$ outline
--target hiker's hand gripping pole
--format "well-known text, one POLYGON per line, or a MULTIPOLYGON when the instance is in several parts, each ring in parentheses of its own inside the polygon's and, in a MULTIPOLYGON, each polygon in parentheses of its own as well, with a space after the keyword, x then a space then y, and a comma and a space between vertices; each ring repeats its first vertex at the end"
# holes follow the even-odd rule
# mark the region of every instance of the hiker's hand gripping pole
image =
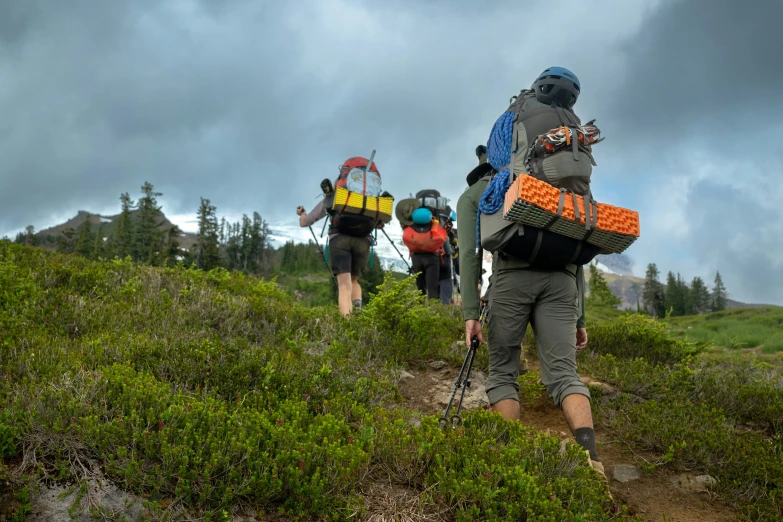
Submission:
MULTIPOLYGON (((450 398, 444 414, 440 420, 440 426, 442 430, 451 419, 452 428, 455 429, 461 423, 462 419, 460 413, 466 389, 470 386, 470 375, 477 350, 481 342, 478 335, 474 335, 469 346, 459 374, 455 383, 455 387, 450 398), (460 388, 462 389, 458 403, 454 414, 449 420, 449 414, 452 404, 457 392, 460 388)), ((486 315, 486 303, 481 302, 481 307, 479 324, 483 325, 486 315)))
POLYGON ((461 409, 466 389, 470 386, 470 374, 475 357, 477 349, 480 343, 478 336, 474 336, 472 339, 455 384, 455 387, 449 400, 446 410, 440 420, 440 425, 441 429, 445 427, 449 420, 449 413, 458 390, 461 388, 461 394, 454 415, 450 418, 453 430, 461 423, 462 419, 459 414, 461 409))
MULTIPOLYGON (((325 254, 319 243, 313 230, 311 225, 307 225, 312 235, 316 245, 319 251, 328 271, 330 274, 335 286, 339 288, 337 280, 330 267, 325 254)), ((297 214, 301 216, 306 214, 304 207, 300 206, 297 209, 297 214)))

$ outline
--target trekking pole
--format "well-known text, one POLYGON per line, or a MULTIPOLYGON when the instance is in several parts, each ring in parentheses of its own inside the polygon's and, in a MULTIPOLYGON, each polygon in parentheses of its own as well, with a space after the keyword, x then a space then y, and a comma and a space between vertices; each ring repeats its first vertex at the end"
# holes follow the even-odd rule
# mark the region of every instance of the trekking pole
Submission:
POLYGON ((322 233, 321 231, 320 237, 323 238, 323 237, 328 220, 324 220, 324 224, 322 228, 322 233))
MULTIPOLYGON (((463 421, 459 414, 461 409, 466 389, 470 387, 470 375, 475 357, 479 344, 478 336, 473 336, 472 339, 456 381, 454 389, 443 416, 440 420, 439 424, 441 429, 445 427, 449 419, 449 413, 458 390, 462 389, 455 413, 451 418, 452 428, 456 429, 458 425, 463 421)), ((486 309, 486 305, 482 302, 479 322, 483 325, 486 309)))
POLYGON ((331 268, 330 268, 324 252, 320 245, 312 228, 312 226, 307 226, 310 230, 316 244, 322 257, 335 285, 339 287, 338 283, 335 276, 332 272, 331 268))
POLYGON ((380 229, 390 242, 393 247, 408 268, 408 272, 410 273, 411 269, 411 267, 406 260, 402 254, 397 248, 393 241, 383 228, 380 229))

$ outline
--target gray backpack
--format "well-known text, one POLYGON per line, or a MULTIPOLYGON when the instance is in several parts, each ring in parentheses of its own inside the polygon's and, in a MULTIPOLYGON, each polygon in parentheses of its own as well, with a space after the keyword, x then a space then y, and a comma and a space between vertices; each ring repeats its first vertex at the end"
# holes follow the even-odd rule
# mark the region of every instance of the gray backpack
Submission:
POLYGON ((592 155, 592 148, 589 144, 581 145, 572 139, 572 147, 559 150, 553 154, 547 154, 536 141, 538 137, 561 126, 573 128, 582 124, 573 111, 559 107, 554 107, 543 104, 536 99, 535 92, 531 90, 524 90, 511 100, 511 104, 507 111, 515 114, 512 142, 512 180, 520 173, 526 173, 559 188, 563 188, 583 196, 589 194, 592 169, 596 164, 592 155))
MULTIPOLYGON (((514 114, 510 164, 512 182, 523 172, 562 190, 561 198, 570 192, 583 196, 591 203, 592 216, 595 220, 595 205, 590 189, 592 169, 596 164, 592 155, 592 148, 589 143, 581 144, 572 138, 569 147, 558 148, 553 154, 543 149, 546 140, 538 139, 561 127, 576 130, 582 123, 573 111, 557 106, 549 106, 538 101, 533 90, 522 90, 519 95, 513 98, 507 111, 514 114)), ((589 263, 602 249, 583 240, 572 239, 544 228, 526 226, 504 218, 502 210, 491 214, 480 213, 480 247, 491 252, 503 252, 526 261, 531 268, 561 270, 571 265, 581 265, 589 263)))

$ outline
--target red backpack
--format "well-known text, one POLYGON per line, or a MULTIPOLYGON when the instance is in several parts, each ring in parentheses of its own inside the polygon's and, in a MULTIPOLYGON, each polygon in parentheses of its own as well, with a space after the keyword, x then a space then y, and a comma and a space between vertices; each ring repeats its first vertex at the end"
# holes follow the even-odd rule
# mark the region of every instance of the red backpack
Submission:
POLYGON ((440 253, 444 245, 448 239, 448 233, 444 227, 439 224, 435 219, 432 223, 425 225, 413 225, 406 227, 403 232, 403 241, 411 253, 440 253))
MULTIPOLYGON (((382 186, 380 173, 374 160, 368 171, 367 167, 369 159, 361 157, 350 157, 341 166, 339 175, 334 186, 335 190, 342 188, 352 193, 364 196, 381 197, 382 186)), ((353 236, 363 237, 372 233, 380 221, 385 221, 380 216, 367 212, 358 213, 334 210, 330 208, 328 212, 332 218, 332 226, 337 232, 353 236)))

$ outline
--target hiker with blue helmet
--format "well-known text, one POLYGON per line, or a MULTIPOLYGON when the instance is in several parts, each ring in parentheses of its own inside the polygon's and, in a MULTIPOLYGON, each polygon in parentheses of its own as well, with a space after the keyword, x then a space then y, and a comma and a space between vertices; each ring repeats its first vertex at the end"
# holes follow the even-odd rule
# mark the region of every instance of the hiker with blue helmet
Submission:
MULTIPOLYGON (((398 210, 402 207, 407 206, 409 211, 398 212, 398 218, 403 228, 402 241, 409 250, 411 259, 411 272, 418 275, 416 281, 418 290, 429 299, 437 300, 441 299, 440 283, 443 260, 447 253, 448 231, 441 223, 440 214, 446 207, 447 201, 438 191, 429 189, 418 191, 413 199, 399 201, 398 210)), ((448 275, 449 283, 451 280, 450 269, 448 275)))
POLYGON ((597 455, 589 391, 577 374, 576 353, 588 344, 583 307, 584 285, 578 282, 582 274, 576 255, 558 260, 547 239, 536 238, 534 229, 509 226, 514 223, 503 218, 504 193, 494 194, 495 179, 504 176, 514 180, 516 176, 526 174, 576 194, 588 193, 590 174, 594 163, 590 145, 568 141, 568 147, 555 152, 539 149, 540 137, 559 129, 578 131, 583 128, 573 109, 582 89, 575 73, 560 67, 550 67, 541 73, 528 89, 522 90, 494 125, 487 145, 475 149, 480 164, 467 175, 468 187, 458 200, 457 213, 461 224, 459 238, 462 307, 468 344, 474 336, 484 343, 479 314, 478 284, 481 280, 481 263, 484 249, 492 253, 491 288, 487 294, 489 307, 488 328, 489 373, 486 390, 492 410, 511 420, 520 419, 518 380, 522 341, 529 323, 534 329, 543 385, 554 404, 562 410, 576 440, 588 452, 592 465, 604 474, 597 455), (510 254, 508 246, 523 239, 533 242, 533 250, 523 256, 510 254))

